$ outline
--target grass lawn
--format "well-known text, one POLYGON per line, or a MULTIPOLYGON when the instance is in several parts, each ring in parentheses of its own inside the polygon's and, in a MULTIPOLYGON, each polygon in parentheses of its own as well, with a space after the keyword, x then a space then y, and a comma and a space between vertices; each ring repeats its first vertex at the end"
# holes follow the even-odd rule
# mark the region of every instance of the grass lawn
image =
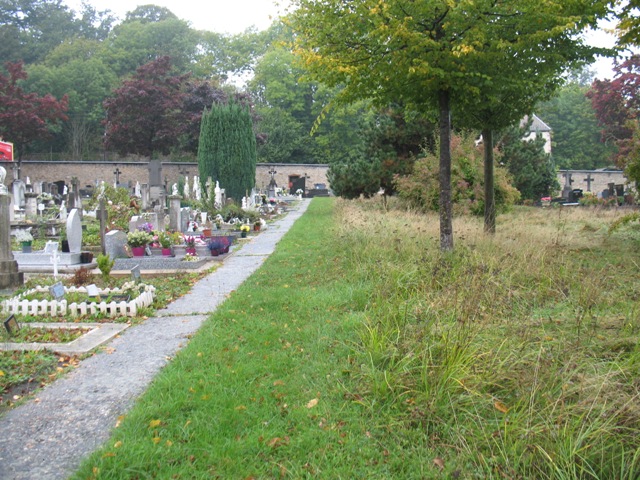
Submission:
POLYGON ((385 213, 378 203, 317 199, 279 244, 276 252, 214 313, 120 422, 103 448, 87 459, 73 478, 129 479, 158 478, 567 478, 637 478, 640 473, 638 309, 640 234, 632 226, 609 237, 607 227, 620 215, 617 211, 521 208, 499 218, 497 235, 484 237, 481 219, 465 217, 455 220, 456 251, 440 253, 437 217, 394 210, 385 213))

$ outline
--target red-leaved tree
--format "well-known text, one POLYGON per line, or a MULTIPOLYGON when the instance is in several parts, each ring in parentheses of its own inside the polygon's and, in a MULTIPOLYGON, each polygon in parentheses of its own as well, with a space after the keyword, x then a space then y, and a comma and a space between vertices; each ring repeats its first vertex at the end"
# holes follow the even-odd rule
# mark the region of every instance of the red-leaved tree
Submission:
POLYGON ((122 86, 115 90, 113 96, 105 100, 103 104, 106 111, 106 124, 105 139, 106 147, 115 151, 122 155, 135 154, 150 157, 155 153, 168 154, 173 146, 177 144, 187 125, 183 108, 184 100, 183 85, 189 75, 172 75, 170 57, 163 56, 138 68, 132 78, 123 82, 122 86))
POLYGON ((630 154, 634 149, 634 132, 637 128, 637 123, 640 118, 640 55, 634 55, 614 67, 615 76, 613 80, 595 80, 587 94, 591 101, 599 123, 602 128, 602 141, 608 143, 613 142, 617 147, 617 151, 612 159, 619 167, 626 168, 631 158, 630 154))
POLYGON ((68 106, 68 100, 66 95, 59 100, 49 94, 40 97, 37 93, 27 93, 19 86, 20 81, 27 79, 27 73, 23 70, 23 62, 9 63, 4 64, 9 75, 0 74, 0 137, 14 144, 14 153, 18 161, 18 173, 26 145, 34 141, 45 139, 51 134, 51 129, 60 122, 67 119, 65 113, 68 106))

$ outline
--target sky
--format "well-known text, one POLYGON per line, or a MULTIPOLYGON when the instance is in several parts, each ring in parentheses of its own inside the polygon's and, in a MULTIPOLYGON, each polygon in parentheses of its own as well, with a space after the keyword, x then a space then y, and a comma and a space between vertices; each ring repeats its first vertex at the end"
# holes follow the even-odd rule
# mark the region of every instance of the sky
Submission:
MULTIPOLYGON (((253 26, 260 30, 267 29, 276 17, 285 13, 285 7, 289 4, 288 0, 141 0, 85 0, 99 11, 110 10, 120 19, 124 19, 126 13, 133 10, 138 6, 151 4, 167 8, 179 18, 190 22, 192 28, 232 34, 240 33, 253 26)), ((592 67, 596 70, 596 78, 612 78, 612 61, 608 59, 600 59, 592 67)), ((598 46, 612 46, 614 42, 613 37, 600 30, 587 35, 591 43, 598 46)), ((82 0, 63 0, 66 5, 77 11, 81 10, 82 0)))
MULTIPOLYGON (((190 22, 193 29, 214 31, 220 33, 240 33, 253 25, 259 30, 264 30, 270 26, 273 19, 283 12, 284 8, 276 4, 286 4, 287 0, 141 0, 85 0, 99 11, 110 10, 120 19, 124 19, 126 13, 133 10, 138 6, 151 4, 167 8, 179 18, 190 22)), ((81 11, 82 0, 63 0, 65 4, 75 11, 81 11)))

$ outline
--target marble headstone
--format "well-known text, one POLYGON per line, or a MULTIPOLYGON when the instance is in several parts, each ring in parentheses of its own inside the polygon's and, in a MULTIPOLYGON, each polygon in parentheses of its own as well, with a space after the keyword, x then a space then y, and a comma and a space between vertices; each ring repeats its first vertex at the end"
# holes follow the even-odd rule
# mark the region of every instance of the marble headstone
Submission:
POLYGON ((67 219, 66 226, 66 230, 70 253, 80 253, 82 246, 82 227, 80 218, 78 212, 78 210, 74 208, 69 214, 67 219))
POLYGON ((105 252, 111 259, 120 258, 125 258, 128 256, 125 247, 127 243, 127 235, 125 232, 118 230, 111 230, 105 234, 105 252))

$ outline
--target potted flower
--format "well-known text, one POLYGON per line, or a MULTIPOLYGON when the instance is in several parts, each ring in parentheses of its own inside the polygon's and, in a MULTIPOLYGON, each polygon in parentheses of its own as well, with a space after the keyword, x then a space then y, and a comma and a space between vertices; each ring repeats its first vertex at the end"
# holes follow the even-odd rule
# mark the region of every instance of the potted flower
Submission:
POLYGON ((249 225, 242 225, 240 228, 241 236, 242 238, 246 238, 247 237, 247 233, 251 230, 250 229, 249 225))
POLYGON ((136 230, 127 234, 127 242, 131 249, 134 256, 145 256, 145 246, 152 242, 153 238, 151 234, 146 232, 142 230, 136 230))
POLYGON ((213 238, 208 242, 207 247, 208 247, 210 251, 212 256, 217 256, 224 252, 224 246, 222 242, 218 239, 217 238, 213 238))
POLYGON ((194 255, 196 254, 196 250, 195 246, 196 240, 195 236, 184 236, 184 241, 186 249, 186 253, 189 254, 194 255))
POLYGON ((260 231, 262 224, 260 219, 257 219, 254 223, 254 231, 260 231))
POLYGON ((16 232, 16 240, 21 244, 23 253, 31 253, 32 249, 32 245, 33 237, 29 230, 31 229, 22 230, 21 229, 16 232))
POLYGON ((171 256, 172 252, 171 248, 172 240, 170 236, 165 232, 158 232, 158 242, 161 247, 163 256, 171 256))

